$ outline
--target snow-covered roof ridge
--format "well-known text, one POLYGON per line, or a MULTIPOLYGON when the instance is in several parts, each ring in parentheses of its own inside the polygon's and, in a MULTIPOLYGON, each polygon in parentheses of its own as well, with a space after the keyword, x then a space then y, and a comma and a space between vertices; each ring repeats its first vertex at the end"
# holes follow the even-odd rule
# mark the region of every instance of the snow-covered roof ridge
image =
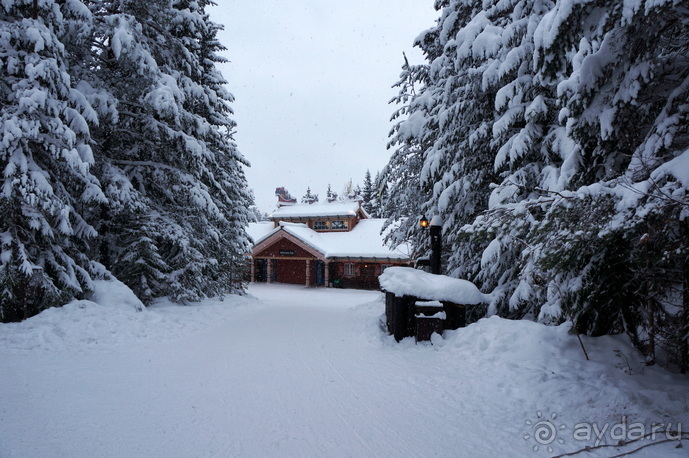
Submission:
POLYGON ((360 209, 367 217, 369 216, 360 206, 360 202, 351 200, 328 203, 300 204, 280 207, 269 216, 273 219, 285 218, 306 217, 348 216, 354 216, 360 209))
POLYGON ((389 267, 378 277, 381 288, 398 296, 408 295, 423 299, 442 301, 447 301, 459 304, 475 305, 488 303, 492 300, 489 295, 481 293, 479 289, 471 281, 453 278, 443 275, 438 275, 407 267, 389 267))

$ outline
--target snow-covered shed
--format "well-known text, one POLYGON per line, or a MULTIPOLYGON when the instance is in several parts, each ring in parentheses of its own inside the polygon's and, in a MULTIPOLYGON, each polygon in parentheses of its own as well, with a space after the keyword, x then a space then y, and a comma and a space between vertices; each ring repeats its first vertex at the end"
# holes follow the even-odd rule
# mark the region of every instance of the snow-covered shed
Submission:
POLYGON ((309 286, 334 286, 348 288, 375 289, 379 288, 378 277, 389 266, 409 265, 410 260, 409 251, 406 245, 393 250, 384 244, 382 230, 385 219, 370 218, 357 201, 299 204, 280 207, 271 216, 271 221, 250 224, 249 233, 253 241, 251 281, 302 284, 309 286))

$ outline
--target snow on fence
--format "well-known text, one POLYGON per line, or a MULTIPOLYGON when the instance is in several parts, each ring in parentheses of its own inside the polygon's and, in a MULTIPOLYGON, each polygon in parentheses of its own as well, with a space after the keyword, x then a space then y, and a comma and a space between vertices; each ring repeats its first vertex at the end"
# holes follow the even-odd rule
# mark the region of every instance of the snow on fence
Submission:
POLYGON ((440 334, 446 329, 455 329, 465 326, 466 307, 490 302, 490 297, 484 294, 471 282, 442 275, 437 275, 406 267, 389 267, 378 277, 381 288, 386 294, 386 325, 389 333, 394 335, 397 342, 406 337, 414 336, 417 342, 421 340, 429 340, 434 331, 440 334))

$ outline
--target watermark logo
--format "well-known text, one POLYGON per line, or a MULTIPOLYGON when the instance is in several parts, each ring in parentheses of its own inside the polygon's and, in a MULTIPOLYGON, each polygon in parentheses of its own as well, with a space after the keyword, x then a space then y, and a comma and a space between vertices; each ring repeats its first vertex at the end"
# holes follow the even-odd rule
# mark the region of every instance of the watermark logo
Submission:
POLYGON ((538 411, 536 420, 526 420, 526 425, 530 427, 530 431, 523 436, 526 441, 532 439, 536 442, 533 446, 533 451, 538 451, 541 446, 545 447, 550 454, 554 451, 552 445, 556 443, 561 444, 565 443, 564 437, 559 437, 561 431, 566 430, 566 425, 557 423, 557 413, 551 413, 549 417, 544 416, 542 412, 538 411))
POLYGON ((644 440, 653 442, 657 440, 679 440, 683 438, 682 423, 655 423, 648 425, 639 422, 629 423, 627 416, 623 416, 620 421, 615 423, 583 422, 576 423, 571 429, 565 424, 558 421, 557 413, 546 415, 539 411, 534 419, 526 419, 528 430, 522 437, 527 441, 533 441, 533 451, 546 450, 553 454, 555 446, 567 443, 579 443, 582 447, 621 446, 644 440))
POLYGON ((589 442, 593 441, 593 446, 598 446, 602 444, 625 444, 645 439, 652 441, 659 439, 678 440, 682 438, 682 423, 654 423, 649 426, 639 422, 632 423, 628 423, 627 416, 623 416, 621 421, 616 423, 606 423, 604 424, 583 422, 579 423, 574 426, 573 436, 576 441, 589 442))

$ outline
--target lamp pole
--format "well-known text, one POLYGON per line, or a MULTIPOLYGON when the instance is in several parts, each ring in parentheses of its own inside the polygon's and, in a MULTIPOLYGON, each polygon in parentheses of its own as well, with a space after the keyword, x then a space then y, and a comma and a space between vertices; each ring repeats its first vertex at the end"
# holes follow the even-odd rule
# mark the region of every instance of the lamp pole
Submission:
POLYGON ((431 250, 430 264, 431 274, 441 274, 441 262, 442 240, 441 235, 443 222, 441 217, 436 215, 431 219, 430 226, 431 250))

